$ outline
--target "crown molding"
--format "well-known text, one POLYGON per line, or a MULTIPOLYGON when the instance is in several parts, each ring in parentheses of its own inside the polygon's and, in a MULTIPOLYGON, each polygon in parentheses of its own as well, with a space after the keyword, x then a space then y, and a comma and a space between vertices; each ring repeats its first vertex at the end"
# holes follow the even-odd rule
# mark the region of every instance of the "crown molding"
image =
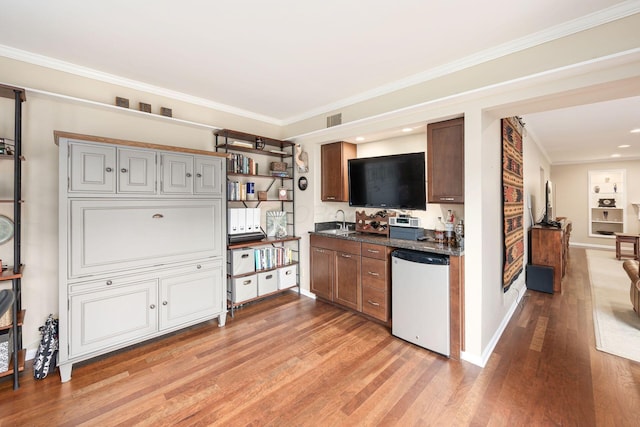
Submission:
POLYGON ((384 95, 456 72, 530 48, 564 37, 633 15, 640 12, 640 1, 634 0, 623 2, 611 7, 561 24, 528 36, 523 37, 440 66, 359 94, 306 112, 283 120, 284 125, 288 125, 332 111, 336 111, 351 105, 384 95))
POLYGON ((107 73, 49 57, 14 48, 0 44, 0 55, 12 59, 79 76, 144 92, 212 109, 271 124, 282 126, 282 121, 274 118, 206 99, 171 90, 157 86, 107 73))
POLYGON ((285 119, 279 119, 195 96, 107 73, 37 54, 17 49, 0 44, 0 55, 16 60, 116 85, 177 100, 278 126, 284 126, 333 111, 383 95, 387 94, 511 54, 560 38, 564 37, 633 15, 640 12, 640 0, 630 0, 530 35, 500 45, 414 75, 341 100, 337 102, 325 105, 285 119))

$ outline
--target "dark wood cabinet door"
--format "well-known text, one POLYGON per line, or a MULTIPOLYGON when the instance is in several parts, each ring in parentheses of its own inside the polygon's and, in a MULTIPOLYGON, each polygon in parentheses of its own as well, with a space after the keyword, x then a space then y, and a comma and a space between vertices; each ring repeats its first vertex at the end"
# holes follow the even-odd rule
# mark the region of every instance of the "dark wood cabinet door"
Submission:
POLYGON ((336 252, 336 271, 334 301, 339 304, 357 311, 362 311, 361 265, 361 258, 359 254, 358 255, 342 252, 336 252))
POLYGON ((311 257, 310 261, 311 265, 310 290, 319 297, 332 301, 333 297, 334 267, 335 251, 316 247, 311 247, 311 257))
POLYGON ((428 203, 464 203, 464 119, 460 118, 427 125, 427 157, 428 203))
POLYGON ((335 201, 348 202, 348 160, 356 157, 356 145, 344 142, 338 142, 321 146, 321 201, 335 201))

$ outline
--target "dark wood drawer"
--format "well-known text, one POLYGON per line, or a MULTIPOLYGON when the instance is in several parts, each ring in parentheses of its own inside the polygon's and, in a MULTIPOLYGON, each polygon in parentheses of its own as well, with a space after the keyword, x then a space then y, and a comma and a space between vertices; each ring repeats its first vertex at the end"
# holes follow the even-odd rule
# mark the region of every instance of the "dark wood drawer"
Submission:
POLYGON ((362 312, 381 321, 386 322, 389 320, 389 294, 385 291, 378 290, 368 286, 363 286, 363 291, 362 312))
POLYGON ((316 247, 323 248, 357 255, 361 255, 361 243, 359 242, 344 239, 311 235, 310 238, 310 247, 316 247))
POLYGON ((361 268, 362 280, 363 285, 383 291, 387 291, 388 274, 387 273, 388 264, 386 261, 362 257, 362 264, 361 268))
POLYGON ((362 243, 362 256, 372 258, 383 260, 388 260, 391 248, 386 246, 373 244, 369 243, 362 243))

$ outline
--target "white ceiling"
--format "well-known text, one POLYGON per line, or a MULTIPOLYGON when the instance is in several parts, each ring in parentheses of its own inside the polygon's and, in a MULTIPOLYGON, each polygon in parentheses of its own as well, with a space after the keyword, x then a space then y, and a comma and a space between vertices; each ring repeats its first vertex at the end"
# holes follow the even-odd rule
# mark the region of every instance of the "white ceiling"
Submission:
MULTIPOLYGON (((403 87, 575 31, 640 11, 640 0, 539 0, 535 1, 489 0, 482 2, 463 0, 436 1, 340 0, 307 1, 293 0, 180 0, 113 0, 100 2, 76 0, 33 0, 25 1, 3 1, 0 17, 0 55, 11 57, 202 104, 276 124, 286 124, 403 87)), ((610 142, 618 145, 632 127, 640 127, 637 100, 603 103, 604 113, 595 105, 569 110, 528 115, 525 120, 553 161, 567 161, 565 150, 578 148, 608 157, 612 148, 603 146, 610 142)), ((630 142, 636 157, 640 158, 640 134, 630 142)))

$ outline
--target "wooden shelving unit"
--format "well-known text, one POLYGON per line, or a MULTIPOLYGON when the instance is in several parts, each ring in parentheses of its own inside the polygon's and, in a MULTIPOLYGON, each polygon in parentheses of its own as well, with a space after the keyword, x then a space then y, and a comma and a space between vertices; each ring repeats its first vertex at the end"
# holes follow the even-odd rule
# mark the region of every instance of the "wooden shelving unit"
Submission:
MULTIPOLYGON (((295 258, 292 262, 263 269, 255 268, 243 273, 228 271, 228 293, 227 305, 233 317, 235 308, 297 287, 300 293, 299 266, 299 237, 295 235, 295 189, 293 184, 295 169, 293 159, 295 143, 279 140, 227 129, 215 131, 215 151, 228 153, 227 174, 227 182, 236 181, 242 186, 249 182, 255 182, 255 197, 251 199, 247 198, 234 199, 227 193, 227 207, 251 207, 270 206, 287 213, 287 237, 267 237, 263 239, 229 243, 227 247, 231 256, 237 251, 272 247, 291 249, 295 258), (278 270, 296 268, 295 283, 290 286, 280 287, 274 292, 260 293, 260 276, 272 272, 277 275, 278 270), (255 280, 258 284, 258 295, 250 297, 240 297, 237 282, 255 280), (247 153, 253 156, 249 161, 254 165, 259 161, 260 165, 256 173, 238 173, 253 170, 251 166, 244 168, 235 163, 233 153, 247 153), (282 176, 264 173, 270 162, 279 162, 286 163, 286 176, 282 176), (273 189, 276 182, 280 188, 286 189, 286 199, 280 198, 273 189), (268 198, 260 200, 257 192, 265 192, 268 198)), ((250 260, 255 261, 253 253, 250 260)))

